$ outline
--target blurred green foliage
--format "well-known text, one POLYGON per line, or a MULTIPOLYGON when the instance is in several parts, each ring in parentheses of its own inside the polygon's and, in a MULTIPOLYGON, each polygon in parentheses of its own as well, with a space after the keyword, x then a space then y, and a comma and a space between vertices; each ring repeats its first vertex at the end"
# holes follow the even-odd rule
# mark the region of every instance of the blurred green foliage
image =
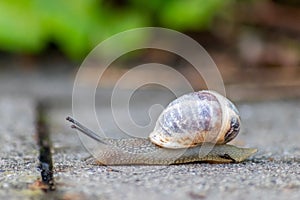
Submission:
POLYGON ((75 60, 83 58, 87 53, 101 41, 118 32, 133 28, 147 26, 161 26, 175 29, 180 31, 189 30, 199 30, 209 28, 213 17, 231 0, 191 0, 187 1, 179 0, 153 0, 149 1, 131 0, 126 1, 82 0, 4 0, 0 2, 0 49, 5 51, 25 53, 37 54, 45 49, 49 43, 53 43, 70 58, 75 60))

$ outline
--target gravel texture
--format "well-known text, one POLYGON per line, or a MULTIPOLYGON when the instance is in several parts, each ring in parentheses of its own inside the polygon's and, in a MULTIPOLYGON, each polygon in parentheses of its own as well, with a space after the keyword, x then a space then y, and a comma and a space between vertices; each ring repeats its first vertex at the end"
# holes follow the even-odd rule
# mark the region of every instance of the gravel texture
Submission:
POLYGON ((37 168, 38 166, 38 148, 36 144, 35 138, 34 115, 34 102, 27 98, 21 97, 1 96, 0 101, 0 180, 0 199, 38 199, 43 194, 41 191, 29 189, 31 184, 35 182, 39 177, 40 173, 37 168))

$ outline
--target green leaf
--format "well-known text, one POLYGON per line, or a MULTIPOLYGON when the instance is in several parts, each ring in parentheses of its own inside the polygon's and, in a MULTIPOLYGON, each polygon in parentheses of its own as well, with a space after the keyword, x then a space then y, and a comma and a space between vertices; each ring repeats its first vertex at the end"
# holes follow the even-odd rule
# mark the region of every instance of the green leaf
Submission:
POLYGON ((218 11, 218 10, 222 8, 225 3, 228 3, 228 0, 191 0, 189 1, 170 1, 170 3, 162 9, 160 19, 162 24, 171 28, 174 28, 178 30, 183 30, 187 29, 198 30, 204 29, 209 27, 211 21, 218 11))
POLYGON ((43 48, 44 44, 44 33, 41 28, 39 19, 34 10, 33 11, 32 1, 21 0, 17 1, 11 0, 13 1, 0 1, 0 48, 6 50, 10 51, 23 52, 38 52, 43 48))

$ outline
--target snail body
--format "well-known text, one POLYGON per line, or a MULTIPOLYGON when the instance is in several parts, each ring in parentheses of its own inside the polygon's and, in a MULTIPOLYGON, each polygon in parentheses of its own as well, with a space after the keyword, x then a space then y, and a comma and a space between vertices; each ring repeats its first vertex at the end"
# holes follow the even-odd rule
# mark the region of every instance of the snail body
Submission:
POLYGON ((158 165, 173 164, 178 164, 194 162, 208 162, 219 163, 240 162, 246 159, 258 150, 250 148, 241 148, 225 144, 235 138, 240 129, 240 119, 238 111, 234 105, 228 99, 215 92, 205 90, 184 95, 171 102, 161 114, 158 119, 154 130, 150 133, 149 138, 139 138, 119 139, 103 138, 101 137, 70 117, 66 119, 74 124, 72 127, 77 129, 102 144, 100 149, 95 156, 98 161, 107 165, 119 165, 142 164, 158 165))
POLYGON ((103 141, 110 145, 108 145, 101 148, 95 156, 99 162, 99 163, 107 165, 158 165, 179 164, 197 162, 220 163, 225 163, 242 162, 258 150, 251 148, 240 148, 232 145, 224 144, 216 144, 216 145, 208 143, 204 145, 200 145, 184 149, 177 149, 163 148, 154 144, 148 138, 130 138, 128 139, 106 139, 103 141))

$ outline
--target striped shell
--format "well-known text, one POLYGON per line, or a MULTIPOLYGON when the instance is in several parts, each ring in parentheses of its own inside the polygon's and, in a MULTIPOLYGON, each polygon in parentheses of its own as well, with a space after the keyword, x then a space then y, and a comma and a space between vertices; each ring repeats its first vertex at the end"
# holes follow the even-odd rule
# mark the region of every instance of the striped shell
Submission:
POLYGON ((238 111, 234 105, 226 98, 216 92, 205 90, 184 95, 171 102, 163 112, 162 112, 157 121, 154 130, 149 137, 152 142, 164 148, 185 148, 195 146, 204 143, 224 144, 236 137, 240 129, 240 119, 238 111))

